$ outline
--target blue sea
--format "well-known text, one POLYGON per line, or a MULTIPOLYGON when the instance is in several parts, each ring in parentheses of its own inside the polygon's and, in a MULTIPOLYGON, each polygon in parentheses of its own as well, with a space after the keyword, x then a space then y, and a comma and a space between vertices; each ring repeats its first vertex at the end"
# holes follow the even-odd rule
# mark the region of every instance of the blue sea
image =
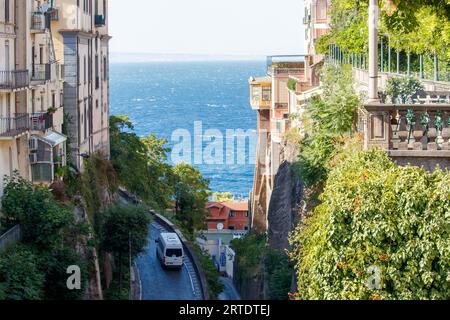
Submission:
MULTIPOLYGON (((179 141, 172 141, 172 134, 179 132, 188 132, 192 135, 191 150, 205 149, 211 141, 203 141, 196 149, 194 140, 194 123, 201 120, 203 138, 208 139, 208 129, 216 129, 225 136, 227 130, 243 129, 255 134, 257 126, 255 112, 250 109, 248 80, 249 76, 257 76, 265 74, 265 61, 239 61, 215 62, 160 62, 138 63, 113 63, 110 68, 110 92, 111 114, 128 114, 135 127, 135 132, 141 136, 154 134, 169 141, 168 146, 176 147, 179 141)), ((247 198, 252 187, 255 162, 251 159, 255 152, 249 144, 234 149, 234 161, 228 160, 233 158, 226 146, 226 140, 223 139, 223 162, 213 164, 195 160, 193 155, 189 155, 192 164, 200 170, 204 176, 210 180, 210 186, 213 192, 231 192, 238 198, 247 198), (237 157, 245 151, 245 163, 237 161, 237 157)), ((174 159, 169 155, 169 162, 174 159)), ((211 154, 216 156, 217 152, 211 154)))

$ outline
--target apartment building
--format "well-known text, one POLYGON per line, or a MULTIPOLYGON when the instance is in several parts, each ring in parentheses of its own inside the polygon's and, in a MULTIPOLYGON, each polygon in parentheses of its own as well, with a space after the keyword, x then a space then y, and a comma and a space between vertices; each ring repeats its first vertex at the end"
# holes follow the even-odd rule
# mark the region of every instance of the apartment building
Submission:
POLYGON ((63 99, 64 109, 67 115, 67 124, 72 163, 79 169, 83 170, 83 159, 95 152, 101 152, 109 158, 109 83, 108 79, 109 53, 108 16, 108 0, 55 0, 53 5, 59 12, 59 18, 52 21, 52 30, 57 30, 53 34, 55 49, 56 59, 64 65, 64 90, 63 99))
POLYGON ((2 178, 0 182, 0 195, 3 191, 3 177, 12 175, 16 171, 23 177, 35 183, 49 184, 54 180, 58 168, 65 165, 66 155, 65 143, 67 139, 62 133, 63 114, 61 65, 55 58, 52 36, 52 32, 49 25, 52 20, 57 18, 57 12, 53 11, 51 7, 41 1, 29 0, 20 1, 0 0, 0 174, 2 178))
POLYGON ((258 131, 257 162, 254 177, 254 184, 251 196, 252 228, 261 232, 266 231, 268 226, 269 207, 276 177, 280 164, 287 158, 286 153, 285 135, 293 127, 302 134, 302 128, 301 117, 292 118, 293 114, 301 116, 305 104, 314 94, 320 94, 320 86, 319 71, 324 61, 324 56, 316 53, 315 44, 318 39, 329 31, 329 16, 330 0, 304 0, 305 15, 303 21, 305 28, 305 46, 307 51, 307 55, 295 55, 271 56, 267 58, 267 74, 262 77, 251 77, 249 81, 250 89, 250 103, 253 110, 257 111, 258 121, 258 131))

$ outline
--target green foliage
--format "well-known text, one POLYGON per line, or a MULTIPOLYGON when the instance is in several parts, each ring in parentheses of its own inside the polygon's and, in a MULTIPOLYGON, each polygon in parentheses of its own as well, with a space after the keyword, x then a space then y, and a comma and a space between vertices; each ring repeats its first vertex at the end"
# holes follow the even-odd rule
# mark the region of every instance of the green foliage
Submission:
POLYGON ((209 181, 201 176, 201 172, 188 164, 182 163, 173 168, 174 182, 175 213, 177 219, 188 232, 191 236, 198 230, 202 230, 205 226, 206 218, 208 214, 205 208, 207 202, 210 194, 209 187, 209 181))
POLYGON ((22 238, 24 243, 27 243, 42 249, 52 247, 57 244, 62 240, 62 229, 67 226, 73 223, 73 216, 71 212, 59 206, 51 194, 47 189, 40 187, 34 187, 32 183, 22 178, 16 173, 12 177, 4 179, 6 186, 2 200, 2 205, 5 216, 2 224, 11 226, 17 224, 21 224, 22 228, 22 238))
POLYGON ((208 290, 211 297, 211 299, 217 299, 218 295, 224 290, 224 286, 220 281, 220 275, 209 255, 207 252, 201 250, 201 248, 196 244, 194 244, 193 247, 196 255, 204 272, 207 279, 208 286, 208 290))
POLYGON ((234 198, 232 193, 227 192, 223 193, 221 193, 217 192, 213 194, 213 201, 216 202, 222 202, 233 201, 234 198))
POLYGON ((353 134, 356 112, 358 108, 362 105, 362 99, 356 95, 352 85, 352 74, 349 67, 342 67, 329 64, 325 64, 321 72, 321 77, 323 92, 322 96, 316 96, 311 99, 310 103, 306 106, 302 121, 308 134, 306 138, 300 143, 300 156, 296 165, 302 178, 307 186, 312 187, 325 179, 329 169, 328 164, 335 154, 337 146, 342 143, 342 137, 346 134, 353 134))
MULTIPOLYGON (((450 48, 447 44, 450 36, 450 5, 449 1, 433 0, 400 0, 392 1, 393 5, 388 5, 387 1, 383 0, 380 4, 381 12, 381 27, 380 33, 389 38, 390 46, 395 49, 419 54, 436 52, 442 59, 450 59, 450 48)), ((327 52, 327 46, 331 44, 337 44, 345 51, 356 53, 366 53, 368 40, 368 0, 333 0, 331 7, 331 30, 330 34, 320 39, 318 48, 321 53, 327 52)))
POLYGON ((119 183, 148 204, 154 208, 162 210, 166 208, 170 205, 170 196, 173 192, 171 188, 170 180, 171 174, 170 166, 166 163, 167 159, 167 154, 171 150, 165 146, 167 141, 163 139, 158 139, 153 134, 142 139, 133 132, 134 127, 127 116, 110 116, 111 158, 114 168, 117 173, 119 183))
POLYGON ((285 253, 271 249, 267 244, 265 235, 252 233, 241 239, 236 239, 232 241, 232 246, 236 253, 237 282, 242 284, 259 274, 264 272, 267 279, 269 295, 271 300, 287 300, 289 292, 291 288, 293 269, 288 257, 285 253))
POLYGON ((329 169, 328 164, 336 152, 336 149, 334 137, 326 134, 317 134, 309 137, 300 143, 300 155, 298 160, 295 164, 294 167, 298 172, 306 186, 312 187, 326 179, 329 169))
POLYGON ((297 264, 299 299, 442 299, 449 300, 450 296, 448 277, 450 270, 450 243, 449 230, 450 194, 449 173, 438 170, 433 173, 429 173, 417 167, 400 167, 391 162, 385 152, 380 150, 361 151, 351 147, 340 154, 336 166, 329 175, 325 190, 321 197, 322 202, 307 221, 305 226, 299 226, 290 239, 294 249, 290 254, 297 264), (370 276, 368 272, 370 266, 375 266, 381 270, 380 290, 373 289, 366 284, 370 276))
POLYGON ((124 205, 119 204, 109 208, 105 215, 104 215, 102 227, 102 248, 107 252, 120 255, 128 255, 131 243, 131 254, 133 259, 143 252, 147 244, 148 234, 148 229, 150 221, 150 217, 146 209, 142 206, 124 205))
POLYGON ((44 298, 44 287, 45 275, 39 270, 37 258, 33 252, 24 246, 16 246, 11 248, 5 253, 0 256, 0 300, 40 300, 44 298))
POLYGON ((265 260, 266 272, 268 276, 269 295, 271 300, 287 300, 292 285, 293 273, 293 267, 289 260, 288 254, 281 252, 268 248, 267 251, 265 260))
POLYGON ((424 90, 423 86, 420 81, 414 78, 410 77, 392 77, 394 78, 389 78, 386 87, 386 93, 393 103, 399 104, 403 104, 408 102, 412 100, 412 98, 418 95, 420 91, 424 90))
POLYGON ((57 248, 51 251, 43 252, 39 257, 41 268, 45 274, 45 300, 77 300, 81 299, 84 291, 85 285, 87 282, 87 267, 85 262, 81 259, 73 248, 69 247, 57 248), (68 290, 66 283, 68 277, 67 270, 68 267, 74 265, 79 266, 81 270, 81 290, 68 290))
POLYGON ((293 79, 289 79, 287 85, 288 89, 294 91, 296 91, 297 83, 297 81, 293 79))

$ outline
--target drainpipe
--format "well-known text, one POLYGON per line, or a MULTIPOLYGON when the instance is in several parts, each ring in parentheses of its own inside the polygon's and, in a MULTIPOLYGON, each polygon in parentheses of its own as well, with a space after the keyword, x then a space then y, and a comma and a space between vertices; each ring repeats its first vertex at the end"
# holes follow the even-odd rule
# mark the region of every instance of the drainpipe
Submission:
POLYGON ((368 103, 379 103, 380 101, 378 95, 378 21, 379 13, 378 0, 370 0, 369 11, 369 96, 368 103))

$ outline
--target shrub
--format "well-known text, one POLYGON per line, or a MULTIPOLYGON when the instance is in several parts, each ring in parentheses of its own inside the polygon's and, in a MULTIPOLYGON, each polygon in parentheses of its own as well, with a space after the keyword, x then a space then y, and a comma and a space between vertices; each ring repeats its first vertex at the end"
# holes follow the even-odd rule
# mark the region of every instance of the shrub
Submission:
POLYGON ((340 155, 336 163, 336 167, 331 171, 322 197, 322 204, 316 208, 312 217, 308 219, 305 226, 299 226, 291 238, 292 248, 291 256, 297 264, 299 299, 450 299, 450 286, 448 280, 450 269, 450 240, 448 227, 450 222, 450 173, 438 170, 431 174, 417 167, 400 167, 391 162, 387 155, 382 150, 361 151, 350 148, 340 155), (377 279, 378 286, 368 285, 367 281, 377 279), (370 272, 379 271, 380 278, 372 276, 370 272))

